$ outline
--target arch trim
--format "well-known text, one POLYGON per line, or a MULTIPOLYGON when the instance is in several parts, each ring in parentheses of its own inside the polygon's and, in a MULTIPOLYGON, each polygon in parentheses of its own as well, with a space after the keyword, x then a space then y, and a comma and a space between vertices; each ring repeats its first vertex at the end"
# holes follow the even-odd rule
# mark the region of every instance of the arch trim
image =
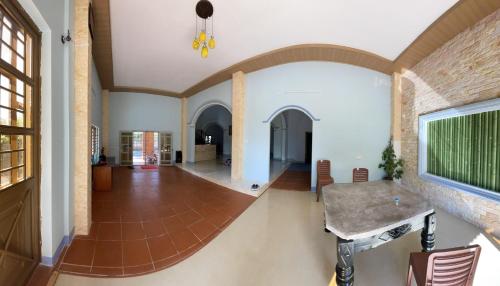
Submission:
POLYGON ((302 107, 298 105, 286 105, 274 111, 266 120, 262 121, 262 123, 269 123, 279 114, 284 111, 292 109, 301 111, 307 115, 312 121, 320 121, 320 119, 316 117, 309 111, 303 107, 302 107))
POLYGON ((209 101, 198 107, 191 118, 191 119, 187 125, 191 127, 194 127, 198 118, 203 112, 204 111, 210 107, 218 105, 224 107, 232 116, 232 111, 230 106, 225 103, 221 101, 209 101))

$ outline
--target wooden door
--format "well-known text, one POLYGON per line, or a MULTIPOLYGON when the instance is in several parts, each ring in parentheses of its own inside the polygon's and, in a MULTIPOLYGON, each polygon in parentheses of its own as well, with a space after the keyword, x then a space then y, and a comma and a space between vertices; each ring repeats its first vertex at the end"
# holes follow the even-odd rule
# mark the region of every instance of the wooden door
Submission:
POLYGON ((167 133, 160 133, 160 165, 171 165, 172 163, 172 135, 167 133))
POLYGON ((39 79, 40 49, 40 33, 21 7, 15 0, 1 0, 0 5, 0 37, 2 41, 0 52, 0 208, 0 286, 24 285, 27 281, 40 260, 40 218, 39 197, 40 167, 39 150, 40 146, 39 107, 39 97, 40 83, 39 79))
POLYGON ((133 165, 133 132, 121 132, 120 139, 120 165, 125 166, 129 166, 133 165))

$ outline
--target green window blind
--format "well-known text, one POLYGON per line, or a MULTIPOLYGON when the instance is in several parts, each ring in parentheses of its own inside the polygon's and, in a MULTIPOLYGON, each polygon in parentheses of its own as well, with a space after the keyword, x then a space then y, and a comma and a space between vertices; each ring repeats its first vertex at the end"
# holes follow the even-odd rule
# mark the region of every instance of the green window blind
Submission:
POLYGON ((427 128, 427 172, 434 175, 500 193, 500 110, 492 111, 463 116, 442 119, 429 122, 427 128))

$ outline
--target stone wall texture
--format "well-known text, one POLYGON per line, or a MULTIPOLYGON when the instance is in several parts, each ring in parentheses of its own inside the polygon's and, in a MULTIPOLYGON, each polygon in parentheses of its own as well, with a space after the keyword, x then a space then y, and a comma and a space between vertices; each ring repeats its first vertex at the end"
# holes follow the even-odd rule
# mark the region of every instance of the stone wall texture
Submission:
POLYGON ((500 237, 500 203, 424 180, 418 176, 418 121, 419 115, 430 113, 435 111, 500 97, 500 9, 461 33, 410 69, 402 71, 402 138, 401 142, 402 156, 405 161, 405 173, 402 179, 402 184, 419 193, 431 201, 438 207, 447 211, 500 237))

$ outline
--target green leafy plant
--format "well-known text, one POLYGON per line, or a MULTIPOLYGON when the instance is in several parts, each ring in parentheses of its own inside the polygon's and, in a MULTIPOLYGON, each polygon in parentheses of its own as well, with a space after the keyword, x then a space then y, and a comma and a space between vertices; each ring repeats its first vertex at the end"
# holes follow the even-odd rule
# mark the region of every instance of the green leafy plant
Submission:
POLYGON ((393 178, 400 179, 403 174, 403 160, 396 157, 393 146, 392 138, 391 136, 388 146, 384 150, 382 154, 382 158, 383 162, 379 164, 378 168, 383 168, 387 175, 385 179, 392 180, 393 178))

